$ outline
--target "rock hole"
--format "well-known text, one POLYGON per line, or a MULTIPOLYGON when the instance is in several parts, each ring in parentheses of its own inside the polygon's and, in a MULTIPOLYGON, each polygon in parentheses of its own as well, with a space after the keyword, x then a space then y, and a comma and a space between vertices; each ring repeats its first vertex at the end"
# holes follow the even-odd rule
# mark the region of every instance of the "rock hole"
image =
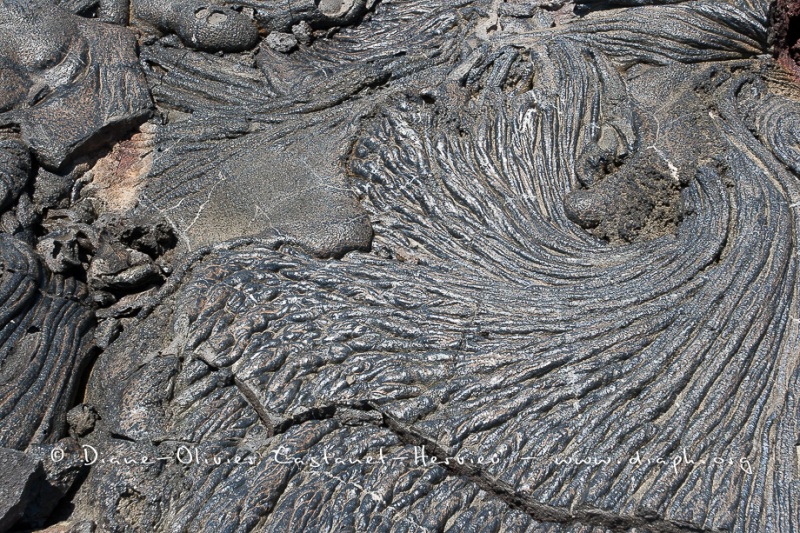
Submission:
POLYGON ((774 55, 784 67, 795 73, 795 75, 800 75, 800 0, 779 0, 772 5, 770 18, 771 22, 770 36, 774 46, 774 55))
POLYGON ((796 59, 798 54, 798 41, 800 41, 800 13, 796 12, 798 11, 796 3, 795 4, 792 14, 788 17, 787 26, 787 31, 785 45, 789 50, 793 58, 796 59))

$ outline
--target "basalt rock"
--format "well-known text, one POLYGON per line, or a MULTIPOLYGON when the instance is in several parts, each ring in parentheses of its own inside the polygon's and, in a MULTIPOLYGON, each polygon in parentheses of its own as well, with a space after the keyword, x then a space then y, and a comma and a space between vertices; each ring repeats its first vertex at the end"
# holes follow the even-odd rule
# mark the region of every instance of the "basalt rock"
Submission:
MULTIPOLYGON (((0 411, 0 445, 25 450, 43 464, 37 483, 65 501, 52 511, 33 495, 14 509, 15 520, 107 531, 453 531, 590 533, 794 531, 798 529, 800 405, 798 270, 800 90, 773 43, 787 43, 792 32, 770 25, 791 11, 765 0, 525 2, 400 0, 374 2, 132 2, 141 68, 156 109, 156 116, 114 147, 43 172, 41 151, 22 127, 9 129, 8 190, 3 226, 15 227, 18 237, 2 236, 7 315, 3 373, 10 410, 0 411), (191 24, 211 24, 214 14, 231 15, 220 23, 214 42, 191 24), (59 470, 46 462, 61 450, 71 459, 59 470), (224 29, 238 20, 246 31, 224 29)), ((23 108, 31 70, 12 56, 1 105, 15 113, 23 108)), ((74 1, 73 12, 98 15, 112 3, 74 1)))
POLYGON ((240 12, 216 3, 193 0, 170 0, 165 2, 160 0, 133 0, 133 15, 143 21, 154 25, 161 30, 175 33, 189 46, 202 50, 231 52, 245 50, 253 47, 258 39, 258 31, 253 21, 240 12))
POLYGON ((25 507, 25 512, 20 521, 29 527, 40 528, 45 525, 55 509, 62 499, 73 486, 86 467, 77 441, 66 437, 55 444, 31 446, 28 451, 32 459, 40 463, 42 476, 35 485, 30 500, 25 507))
POLYGON ((12 449, 0 448, 0 464, 2 468, 0 475, 0 530, 6 531, 22 517, 26 506, 31 498, 38 480, 43 477, 40 462, 21 452, 12 449))
POLYGON ((87 296, 86 287, 75 279, 49 274, 40 260, 29 246, 5 234, 0 234, 0 256, 3 271, 0 280, 0 297, 2 301, 2 315, 0 319, 0 339, 2 343, 2 365, 0 369, 0 446, 22 450, 33 444, 54 443, 64 434, 66 423, 65 417, 74 400, 80 379, 91 354, 91 330, 94 320, 88 305, 82 302, 87 296))
POLYGON ((127 30, 92 22, 70 14, 42 0, 6 0, 0 7, 0 51, 7 64, 3 69, 3 85, 10 85, 10 100, 0 103, 0 124, 18 124, 25 141, 29 144, 42 165, 56 169, 78 151, 95 148, 108 137, 125 130, 148 116, 152 109, 149 93, 137 61, 134 38, 127 30))

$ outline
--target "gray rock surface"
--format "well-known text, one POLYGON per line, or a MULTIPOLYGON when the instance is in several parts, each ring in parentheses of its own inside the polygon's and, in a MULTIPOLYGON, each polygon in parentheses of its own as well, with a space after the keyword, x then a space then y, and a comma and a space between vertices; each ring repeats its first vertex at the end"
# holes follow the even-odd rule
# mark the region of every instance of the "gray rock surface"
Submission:
POLYGON ((151 113, 152 104, 137 61, 134 37, 129 31, 112 26, 90 22, 80 17, 72 16, 43 0, 6 0, 0 7, 0 50, 10 65, 4 69, 11 75, 15 97, 13 109, 0 113, 0 124, 16 124, 40 163, 48 168, 57 168, 77 152, 91 150, 111 136, 140 122, 151 113))
POLYGON ((6 531, 22 517, 26 506, 31 498, 37 484, 42 475, 40 462, 21 452, 6 448, 0 448, 0 530, 6 531))
POLYGON ((270 48, 278 52, 287 53, 296 48, 298 44, 298 40, 293 34, 277 32, 272 32, 266 39, 265 41, 270 48))
POLYGON ((253 21, 239 11, 215 3, 195 0, 133 0, 133 16, 143 21, 155 25, 159 30, 176 33, 187 46, 201 50, 231 52, 246 50, 254 46, 258 38, 258 31, 253 21))
POLYGON ((8 38, 0 78, 0 261, 0 445, 28 466, 8 479, 6 524, 62 531, 336 531, 630 533, 797 531, 800 527, 798 234, 800 89, 791 74, 794 3, 759 0, 526 2, 399 0, 363 1, 61 1, 25 17, 27 5, 8 0, 0 5, 8 38), (81 42, 86 72, 106 73, 109 82, 91 85, 68 58, 81 42), (28 49, 12 37, 25 29, 34 36, 28 49))
POLYGON ((77 393, 78 383, 91 357, 91 332, 94 320, 89 305, 80 301, 87 296, 85 286, 74 279, 48 274, 31 247, 10 236, 0 233, 0 256, 3 268, 0 280, 0 298, 2 302, 2 314, 0 318, 3 351, 0 369, 0 446, 22 450, 32 444, 53 443, 63 435, 65 428, 65 416, 77 393))

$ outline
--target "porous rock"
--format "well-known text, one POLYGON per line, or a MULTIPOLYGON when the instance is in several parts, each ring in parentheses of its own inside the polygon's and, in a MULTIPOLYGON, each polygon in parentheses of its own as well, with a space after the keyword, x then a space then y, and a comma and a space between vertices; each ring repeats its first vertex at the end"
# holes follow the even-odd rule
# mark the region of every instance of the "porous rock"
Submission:
MULTIPOLYGON (((94 337, 102 349, 78 401, 89 408, 69 411, 73 435, 98 458, 70 498, 70 520, 117 531, 510 531, 559 533, 792 531, 797 528, 797 458, 800 333, 797 324, 800 91, 770 54, 770 2, 758 0, 532 2, 523 9, 491 1, 386 0, 376 3, 250 1, 242 12, 268 34, 307 24, 314 39, 286 55, 263 43, 246 53, 207 54, 172 36, 152 37, 142 21, 141 61, 160 116, 148 134, 153 161, 135 170, 127 205, 89 226, 108 240, 109 252, 124 268, 175 261, 164 286, 95 289, 119 302, 94 314, 104 322, 94 337), (120 229, 140 215, 172 229, 179 244, 156 260, 160 231, 128 233, 120 229)), ((66 429, 63 424, 46 444, 54 445, 66 429)), ((168 1, 153 16, 168 14, 168 1)))
POLYGON ((287 53, 297 47, 298 43, 298 39, 293 34, 277 32, 273 32, 267 37, 266 41, 267 45, 272 49, 278 52, 287 53))

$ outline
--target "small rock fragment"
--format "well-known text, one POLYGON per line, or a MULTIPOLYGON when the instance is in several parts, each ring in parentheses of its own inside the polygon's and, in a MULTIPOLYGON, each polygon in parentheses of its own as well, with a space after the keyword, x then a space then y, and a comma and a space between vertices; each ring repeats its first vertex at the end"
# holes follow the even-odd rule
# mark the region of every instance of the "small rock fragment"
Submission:
POLYGON ((68 174, 57 174, 41 168, 35 178, 33 198, 35 204, 41 209, 56 207, 67 207, 62 203, 68 197, 73 185, 73 177, 68 174))
POLYGON ((306 45, 310 44, 312 40, 312 34, 313 30, 307 21, 302 21, 292 27, 292 33, 299 43, 306 45))
MULTIPOLYGON (((95 331, 95 344, 100 348, 104 350, 116 339, 122 330, 122 326, 119 321, 113 318, 109 318, 100 322, 95 331)), ((115 301, 111 300, 109 305, 115 301)))
POLYGON ((37 251, 41 255, 50 271, 56 273, 68 273, 88 266, 89 256, 94 251, 93 232, 90 227, 82 224, 76 224, 71 226, 58 229, 50 233, 41 240, 37 246, 37 251))
POLYGON ((103 238, 97 251, 91 261, 87 275, 91 287, 100 290, 128 290, 146 286, 161 279, 160 269, 153 263, 150 257, 143 253, 123 246, 108 239, 103 238))
POLYGON ((67 422, 72 432, 78 437, 83 437, 93 431, 96 423, 99 418, 98 414, 93 407, 84 404, 80 404, 72 409, 67 413, 67 422))
POLYGON ((298 46, 298 39, 292 34, 277 32, 273 32, 266 38, 266 42, 269 47, 279 53, 288 53, 298 46))

